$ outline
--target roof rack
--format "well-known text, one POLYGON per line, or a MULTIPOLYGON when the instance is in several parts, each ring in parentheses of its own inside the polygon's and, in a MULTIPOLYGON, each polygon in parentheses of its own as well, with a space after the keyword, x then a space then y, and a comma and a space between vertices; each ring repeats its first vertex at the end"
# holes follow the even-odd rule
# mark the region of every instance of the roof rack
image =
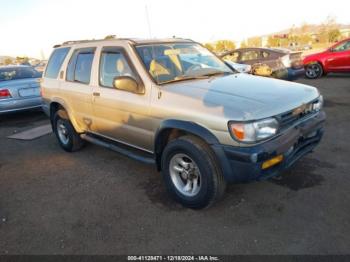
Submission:
POLYGON ((124 40, 129 41, 134 43, 136 42, 132 39, 128 38, 118 38, 114 36, 113 35, 113 39, 112 37, 101 39, 83 40, 78 40, 66 41, 61 44, 54 45, 53 49, 54 48, 57 48, 62 46, 78 44, 83 43, 98 42, 102 41, 119 40, 124 40))

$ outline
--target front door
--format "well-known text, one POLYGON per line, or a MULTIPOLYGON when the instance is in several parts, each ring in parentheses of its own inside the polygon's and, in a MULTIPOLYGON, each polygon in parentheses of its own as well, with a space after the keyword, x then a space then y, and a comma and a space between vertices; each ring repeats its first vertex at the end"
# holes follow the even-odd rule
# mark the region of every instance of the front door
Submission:
POLYGON ((340 71, 338 72, 346 71, 350 71, 350 41, 346 41, 341 43, 332 49, 331 53, 329 57, 327 60, 328 67, 330 71, 340 71))
POLYGON ((126 76, 131 77, 137 81, 139 85, 143 84, 128 56, 124 49, 117 47, 104 47, 101 51, 99 69, 99 86, 94 88, 92 104, 94 113, 94 122, 96 122, 98 127, 98 134, 115 140, 134 147, 151 151, 153 146, 152 141, 153 132, 151 130, 151 126, 149 115, 150 92, 145 88, 144 94, 138 94, 123 90, 119 90, 114 87, 114 81, 117 77, 126 76))

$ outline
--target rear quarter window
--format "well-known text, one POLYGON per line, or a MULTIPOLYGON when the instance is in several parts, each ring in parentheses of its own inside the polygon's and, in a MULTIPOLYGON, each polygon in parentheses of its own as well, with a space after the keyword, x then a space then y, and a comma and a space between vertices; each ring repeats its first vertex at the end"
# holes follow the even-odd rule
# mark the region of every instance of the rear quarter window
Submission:
POLYGON ((45 77, 50 78, 56 79, 57 78, 61 67, 70 49, 69 47, 65 48, 62 48, 54 50, 49 60, 45 73, 45 77))

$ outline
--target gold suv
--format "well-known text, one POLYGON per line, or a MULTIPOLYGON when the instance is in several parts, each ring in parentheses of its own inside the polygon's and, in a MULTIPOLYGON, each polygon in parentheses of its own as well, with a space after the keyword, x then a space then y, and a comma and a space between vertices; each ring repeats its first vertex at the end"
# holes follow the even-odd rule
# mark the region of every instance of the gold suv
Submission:
POLYGON ((155 165, 162 174, 169 193, 180 203, 190 208, 201 208, 209 206, 223 195, 227 183, 266 179, 278 174, 304 155, 312 151, 322 138, 325 115, 322 108, 323 99, 315 87, 239 73, 201 45, 190 40, 178 39, 148 40, 122 39, 105 40, 66 42, 55 47, 45 71, 42 83, 43 109, 50 117, 53 129, 62 148, 69 152, 79 150, 86 141, 101 145, 137 160, 155 165))

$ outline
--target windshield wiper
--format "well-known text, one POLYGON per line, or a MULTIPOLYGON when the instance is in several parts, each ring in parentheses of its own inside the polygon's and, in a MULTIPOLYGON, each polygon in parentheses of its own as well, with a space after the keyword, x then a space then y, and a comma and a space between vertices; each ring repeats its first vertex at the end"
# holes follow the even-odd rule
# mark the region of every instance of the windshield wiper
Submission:
POLYGON ((179 76, 174 79, 162 82, 159 84, 164 84, 183 81, 189 80, 202 79, 206 79, 210 77, 210 76, 205 75, 202 75, 198 76, 179 76))
POLYGON ((219 75, 222 75, 233 74, 230 72, 221 71, 217 71, 215 72, 209 73, 202 75, 208 77, 219 75))
POLYGON ((216 71, 214 72, 213 72, 201 75, 195 76, 185 76, 187 75, 178 76, 174 79, 162 82, 159 84, 164 84, 176 82, 189 80, 202 79, 207 79, 213 76, 219 75, 234 74, 230 72, 220 71, 216 71))

